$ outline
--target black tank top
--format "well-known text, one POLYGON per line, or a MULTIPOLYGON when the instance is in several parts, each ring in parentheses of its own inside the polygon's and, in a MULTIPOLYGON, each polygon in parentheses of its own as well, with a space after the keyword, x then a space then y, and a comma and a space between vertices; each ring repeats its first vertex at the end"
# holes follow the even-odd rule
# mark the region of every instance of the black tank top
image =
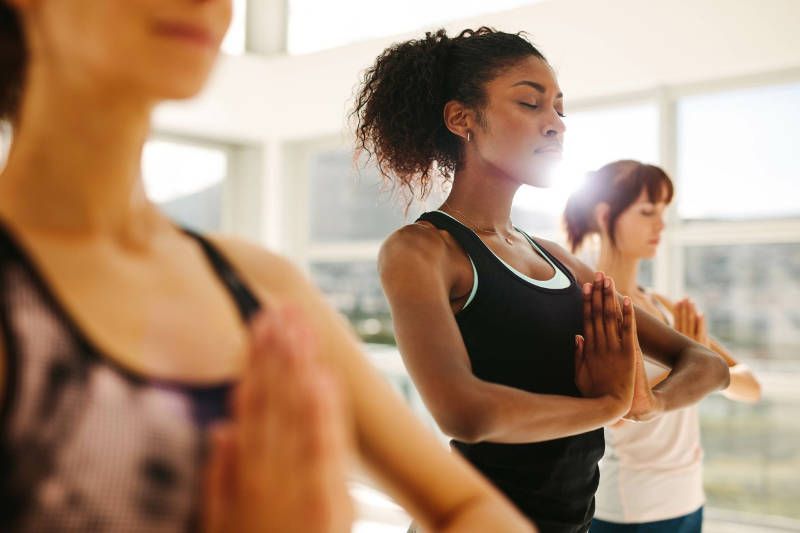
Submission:
MULTIPOLYGON (((510 270, 481 240, 473 231, 444 213, 430 211, 419 218, 449 233, 461 246, 473 262, 478 278, 477 290, 470 304, 455 316, 469 356, 473 373, 480 379, 536 393, 581 396, 574 382, 574 337, 582 331, 582 292, 572 273, 542 247, 540 251, 570 278, 569 286, 562 289, 543 288, 526 281, 510 270)), ((453 441, 452 445, 502 490, 544 532, 578 532, 587 530, 594 512, 594 496, 599 480, 598 462, 604 453, 603 429, 544 442, 525 444, 506 444, 486 442, 471 444, 453 441)))
MULTIPOLYGON (((0 223, 0 322, 5 355, 5 379, 0 407, 0 532, 183 532, 200 530, 201 479, 207 450, 209 424, 228 417, 228 394, 233 384, 227 381, 208 386, 195 386, 177 382, 149 379, 122 367, 99 351, 71 318, 11 233, 0 223)), ((243 320, 247 320, 260 308, 259 303, 222 255, 202 236, 187 232, 198 241, 214 270, 234 300, 243 320)), ((126 305, 109 295, 108 305, 126 305)))

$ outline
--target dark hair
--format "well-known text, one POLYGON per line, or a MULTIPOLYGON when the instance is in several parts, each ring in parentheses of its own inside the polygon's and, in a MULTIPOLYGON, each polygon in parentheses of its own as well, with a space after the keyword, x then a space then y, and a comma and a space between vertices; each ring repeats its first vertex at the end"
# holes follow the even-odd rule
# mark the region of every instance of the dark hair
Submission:
POLYGON ((668 203, 672 200, 674 191, 671 179, 660 167, 631 160, 621 160, 608 164, 593 172, 588 173, 582 187, 569 197, 563 216, 568 242, 573 253, 580 247, 587 235, 598 231, 595 221, 595 207, 601 203, 609 203, 609 238, 615 243, 615 224, 619 216, 646 190, 649 200, 654 203, 661 201, 668 203))
POLYGON ((4 1, 0 0, 0 121, 13 119, 18 111, 22 89, 24 72, 27 55, 21 24, 17 12, 4 1))
POLYGON ((387 182, 399 186, 409 194, 409 202, 417 195, 423 199, 430 191, 434 167, 445 180, 451 177, 461 161, 461 140, 446 128, 443 118, 444 105, 451 100, 457 100, 477 111, 479 120, 483 120, 481 112, 486 103, 485 85, 502 71, 526 57, 533 56, 546 61, 543 55, 520 33, 514 34, 501 32, 485 26, 476 30, 466 29, 454 38, 448 37, 444 29, 426 34, 425 38, 395 44, 385 50, 365 73, 351 117, 356 119, 356 154, 367 153, 370 157, 374 156, 380 173, 387 182))

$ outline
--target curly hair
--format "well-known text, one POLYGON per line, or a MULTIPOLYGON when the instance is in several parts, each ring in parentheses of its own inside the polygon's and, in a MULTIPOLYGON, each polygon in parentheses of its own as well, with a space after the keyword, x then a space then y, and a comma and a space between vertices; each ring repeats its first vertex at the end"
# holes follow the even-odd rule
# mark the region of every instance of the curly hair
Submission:
POLYGON ((23 33, 19 18, 15 10, 10 7, 6 2, 0 1, 0 121, 14 119, 20 103, 25 66, 27 61, 27 55, 23 33))
POLYGON ((594 219, 595 207, 601 203, 609 203, 609 234, 612 244, 615 244, 615 224, 620 215, 639 197, 643 190, 647 191, 648 198, 653 202, 663 201, 669 205, 673 197, 674 191, 672 180, 661 167, 632 160, 619 160, 605 165, 598 170, 588 173, 582 187, 570 196, 565 207, 563 219, 569 245, 573 253, 580 247, 587 236, 598 231, 594 219))
POLYGON ((481 27, 476 30, 466 29, 454 38, 448 37, 444 29, 426 33, 425 38, 401 42, 386 49, 366 71, 350 118, 355 118, 356 157, 363 153, 375 159, 380 174, 389 185, 398 186, 407 193, 409 203, 416 197, 423 199, 429 194, 437 171, 442 180, 450 180, 462 159, 462 141, 445 127, 442 110, 448 101, 456 100, 476 111, 480 124, 485 125, 482 109, 486 106, 486 84, 503 71, 530 55, 546 61, 543 55, 520 33, 513 34, 497 31, 488 27, 481 27))

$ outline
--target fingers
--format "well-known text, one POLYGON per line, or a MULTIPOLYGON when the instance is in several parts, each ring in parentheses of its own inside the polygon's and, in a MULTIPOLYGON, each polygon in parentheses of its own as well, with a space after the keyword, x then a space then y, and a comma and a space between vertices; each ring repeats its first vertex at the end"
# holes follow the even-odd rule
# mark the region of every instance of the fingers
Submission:
MULTIPOLYGON (((257 465, 273 456, 279 461, 290 460, 294 449, 301 444, 303 417, 308 408, 308 382, 316 370, 312 360, 313 344, 312 336, 303 323, 298 311, 288 308, 281 308, 262 313, 254 319, 251 329, 251 345, 249 363, 244 377, 237 390, 236 413, 238 445, 242 454, 257 465)), ((258 475, 259 466, 249 469, 258 475)))
POLYGON ((585 359, 584 346, 585 342, 584 337, 580 335, 575 335, 575 349, 574 353, 575 365, 576 369, 582 367, 584 363, 585 359))
POLYGON ((614 282, 612 278, 606 277, 604 281, 603 299, 604 303, 603 317, 604 321, 606 336, 606 347, 616 353, 620 350, 620 337, 619 324, 622 318, 619 306, 614 282))
POLYGON ((698 312, 697 307, 691 299, 685 298, 676 303, 674 310, 675 329, 685 335, 699 342, 704 344, 707 334, 705 320, 702 314, 698 312))
POLYGON ((696 339, 702 344, 707 346, 709 343, 707 323, 706 318, 704 314, 699 314, 697 320, 697 334, 696 339))
POLYGON ((235 449, 231 426, 225 425, 214 428, 210 431, 211 449, 209 459, 204 472, 204 496, 205 504, 203 508, 205 533, 223 533, 226 524, 230 524, 230 516, 234 507, 233 502, 237 494, 235 481, 236 459, 235 449))
POLYGON ((690 337, 697 340, 696 332, 697 328, 697 312, 693 302, 689 299, 687 299, 686 310, 686 327, 690 337))
POLYGON ((308 435, 306 453, 302 458, 305 462, 307 473, 319 482, 316 501, 312 501, 310 512, 318 514, 316 521, 322 524, 328 524, 330 531, 349 531, 353 518, 353 505, 346 485, 349 459, 348 432, 349 425, 344 416, 345 411, 340 390, 331 374, 321 372, 310 383, 314 388, 314 393, 309 395, 313 399, 307 422, 312 429, 308 435))
POLYGON ((584 354, 588 353, 593 355, 596 345, 595 340, 594 319, 592 311, 592 307, 593 283, 585 283, 583 287, 583 305, 584 327, 584 332, 582 346, 582 350, 584 354))
POLYGON ((623 318, 622 323, 622 345, 627 354, 635 354, 638 343, 638 339, 636 329, 635 316, 633 306, 631 300, 627 295, 623 299, 623 305, 622 314, 623 318))
POLYGON ((603 286, 605 278, 602 272, 597 272, 593 283, 591 300, 592 308, 592 315, 595 338, 595 345, 597 349, 606 349, 606 344, 605 340, 606 338, 605 326, 603 318, 603 286))
POLYGON ((675 329, 685 335, 690 335, 687 329, 686 306, 687 301, 685 299, 679 301, 675 304, 674 311, 675 329))

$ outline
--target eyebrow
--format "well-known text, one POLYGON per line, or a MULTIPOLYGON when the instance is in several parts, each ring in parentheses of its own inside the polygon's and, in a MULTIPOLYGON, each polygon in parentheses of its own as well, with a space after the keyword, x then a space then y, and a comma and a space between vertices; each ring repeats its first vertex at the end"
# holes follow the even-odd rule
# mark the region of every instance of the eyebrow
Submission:
MULTIPOLYGON (((514 87, 524 85, 528 86, 534 89, 543 94, 546 93, 546 88, 539 83, 527 80, 523 80, 511 85, 514 87)), ((563 93, 559 92, 556 96, 556 98, 563 98, 563 93)))

